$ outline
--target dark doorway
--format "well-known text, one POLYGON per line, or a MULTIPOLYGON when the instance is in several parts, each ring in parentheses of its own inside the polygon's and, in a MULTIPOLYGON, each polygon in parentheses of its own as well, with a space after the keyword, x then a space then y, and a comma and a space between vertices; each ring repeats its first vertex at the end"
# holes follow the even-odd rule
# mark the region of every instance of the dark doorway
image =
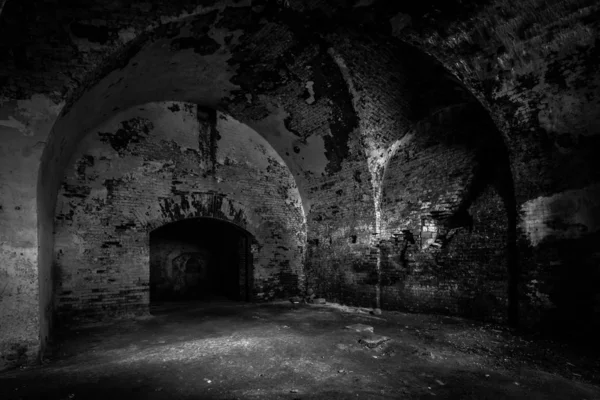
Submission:
POLYGON ((150 302, 225 299, 239 301, 250 301, 252 278, 252 260, 250 249, 252 237, 248 232, 237 226, 228 222, 212 218, 197 218, 167 224, 150 232, 150 302))

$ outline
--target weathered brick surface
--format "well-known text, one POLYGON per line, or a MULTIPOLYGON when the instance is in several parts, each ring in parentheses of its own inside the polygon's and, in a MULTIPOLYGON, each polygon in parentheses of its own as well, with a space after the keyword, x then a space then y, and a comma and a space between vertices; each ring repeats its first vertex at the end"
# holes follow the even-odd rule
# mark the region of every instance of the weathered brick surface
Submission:
MULTIPOLYGON (((593 0, 537 1, 360 2, 336 1, 230 1, 111 3, 91 1, 84 4, 24 1, 7 1, 0 18, 0 124, 11 134, 2 136, 3 164, 9 171, 1 176, 2 190, 0 223, 20 233, 6 234, 0 254, 3 276, 10 284, 0 303, 0 315, 20 332, 23 341, 32 339, 41 327, 43 343, 52 317, 52 229, 56 196, 68 161, 86 132, 121 110, 154 101, 169 100, 189 101, 224 111, 257 130, 283 159, 297 183, 309 229, 310 248, 291 257, 308 257, 307 270, 319 271, 319 282, 347 282, 327 291, 335 298, 353 298, 335 293, 366 293, 371 298, 373 286, 349 284, 379 274, 384 252, 375 245, 389 239, 380 208, 384 165, 413 124, 448 106, 477 99, 496 124, 508 151, 511 175, 494 184, 507 207, 510 222, 519 217, 518 247, 523 303, 529 316, 547 308, 543 299, 552 298, 554 277, 573 269, 572 264, 588 266, 581 279, 597 282, 597 255, 590 241, 598 232, 597 202, 599 126, 598 2, 593 0), (35 193, 38 215, 23 216, 35 193), (536 275, 544 276, 544 284, 530 284, 536 275), (339 266, 364 265, 362 272, 339 266), (21 240, 21 232, 40 241, 21 240), (576 259, 569 255, 569 248, 578 249, 576 259), (352 179, 359 170, 361 182, 352 179), (41 311, 39 323, 32 318, 41 311)), ((220 196, 179 198, 167 207, 169 218, 184 209, 184 216, 191 216, 187 203, 225 215, 220 196)), ((295 275, 287 272, 278 277, 262 276, 256 286, 271 287, 295 275)), ((72 202, 95 194, 83 185, 71 183, 72 202)), ((0 342, 10 347, 17 336, 0 325, 0 342)), ((107 180, 119 201, 121 180, 107 180)), ((556 300, 553 306, 579 307, 574 303, 556 300)), ((210 141, 197 148, 210 153, 210 141)), ((176 190, 185 192, 190 188, 181 182, 176 190)), ((86 158, 78 164, 88 170, 86 158)))
POLYGON ((265 297, 298 290, 303 278, 302 264, 304 227, 303 214, 294 181, 282 162, 261 137, 243 125, 222 114, 215 118, 193 105, 178 103, 156 103, 132 109, 99 127, 83 140, 63 181, 56 213, 56 267, 59 273, 57 297, 59 314, 64 316, 91 315, 144 308, 148 304, 149 276, 149 232, 167 223, 197 217, 219 218, 237 225, 254 235, 260 250, 255 256, 253 294, 265 297), (283 274, 287 274, 287 280, 278 279, 283 274))
POLYGON ((508 214, 505 208, 505 201, 494 188, 498 186, 500 165, 509 161, 493 153, 494 130, 473 137, 473 133, 490 126, 477 115, 476 108, 454 108, 449 109, 448 114, 420 122, 390 157, 383 176, 381 203, 381 233, 378 239, 381 262, 381 276, 371 276, 371 284, 378 281, 381 286, 381 307, 420 311, 431 311, 462 314, 478 318, 500 321, 506 321, 508 272, 507 266, 508 214), (472 117, 470 121, 457 116, 466 112, 472 117))
MULTIPOLYGON (((598 213, 587 207, 557 205, 554 200, 556 195, 573 204, 598 204, 598 198, 592 194, 599 179, 598 152, 600 127, 597 110, 600 105, 600 74, 598 28, 599 3, 590 0, 545 2, 493 3, 474 7, 474 3, 462 2, 435 14, 419 15, 395 8, 402 13, 391 19, 395 36, 407 39, 417 47, 433 55, 460 79, 484 104, 504 136, 510 154, 515 196, 519 210, 520 226, 532 226, 541 222, 541 228, 532 240, 531 230, 520 228, 518 243, 519 264, 522 274, 522 304, 525 323, 531 324, 544 319, 543 315, 578 315, 582 307, 576 303, 561 300, 561 312, 554 308, 559 306, 551 301, 558 286, 554 284, 562 274, 584 265, 582 274, 576 273, 583 288, 591 280, 597 283, 598 268, 596 251, 587 246, 597 231, 598 213), (531 203, 554 203, 567 212, 549 211, 548 207, 532 208, 531 203), (548 248, 561 250, 551 251, 552 257, 548 256, 548 248)), ((582 320, 597 324, 598 315, 588 310, 582 320)), ((590 293, 587 304, 595 304, 590 293)))
MULTIPOLYGON (((384 262, 382 268, 382 307, 417 311, 432 311, 464 315, 479 319, 506 322, 507 314, 507 287, 508 281, 506 249, 507 224, 503 201, 492 188, 488 187, 471 205, 467 211, 472 218, 471 224, 464 226, 452 226, 446 221, 425 220, 417 234, 411 236, 415 243, 411 243, 406 233, 393 235, 391 240, 381 243, 384 262), (427 246, 429 239, 435 239, 432 244, 427 246)), ((427 211, 421 211, 424 216, 431 217, 427 211)))

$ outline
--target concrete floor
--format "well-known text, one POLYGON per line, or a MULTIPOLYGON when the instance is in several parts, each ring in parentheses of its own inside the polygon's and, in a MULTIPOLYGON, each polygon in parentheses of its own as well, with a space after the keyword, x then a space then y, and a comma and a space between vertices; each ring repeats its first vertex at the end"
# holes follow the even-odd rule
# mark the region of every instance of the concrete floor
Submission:
POLYGON ((385 312, 380 318, 370 315, 363 310, 334 305, 304 305, 294 309, 290 303, 251 304, 223 302, 170 304, 153 307, 151 316, 63 332, 50 360, 43 366, 10 371, 0 374, 0 399, 261 399, 578 399, 600 399, 600 368, 598 358, 588 352, 580 353, 551 342, 528 341, 510 334, 506 329, 479 324, 457 318, 385 312), (392 339, 374 348, 369 348, 358 340, 372 336, 344 328, 357 323, 373 326, 376 335, 384 335, 392 339))

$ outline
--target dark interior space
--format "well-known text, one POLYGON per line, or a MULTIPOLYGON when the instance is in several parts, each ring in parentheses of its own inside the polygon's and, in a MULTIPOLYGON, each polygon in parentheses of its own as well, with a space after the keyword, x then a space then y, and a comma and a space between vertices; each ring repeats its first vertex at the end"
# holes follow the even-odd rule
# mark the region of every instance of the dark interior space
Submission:
POLYGON ((150 236, 150 303, 177 301, 225 299, 235 301, 248 301, 248 277, 251 272, 251 258, 249 252, 250 234, 228 222, 210 218, 200 218, 171 223, 151 231, 150 236))
POLYGON ((68 399, 116 397, 164 399, 506 399, 510 398, 600 400, 600 0, 192 0, 70 1, 0 0, 0 399, 68 399))

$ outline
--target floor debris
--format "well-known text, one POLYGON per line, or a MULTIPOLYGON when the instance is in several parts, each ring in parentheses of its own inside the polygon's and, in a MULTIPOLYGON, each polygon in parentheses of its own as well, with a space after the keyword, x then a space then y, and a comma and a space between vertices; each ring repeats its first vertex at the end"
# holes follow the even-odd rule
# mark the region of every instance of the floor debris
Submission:
POLYGON ((368 332, 372 333, 374 332, 374 328, 371 326, 366 325, 362 324, 358 323, 360 324, 355 324, 347 326, 346 325, 346 329, 352 330, 358 332, 368 332))
POLYGON ((369 348, 375 348, 391 340, 389 339, 391 338, 384 336, 372 334, 371 336, 359 339, 359 343, 364 345, 369 348))
POLYGON ((178 303, 167 308, 153 307, 153 319, 129 321, 82 330, 61 332, 52 351, 52 362, 35 368, 0 373, 0 400, 36 399, 63 400, 70 393, 77 399, 127 398, 133 400, 193 399, 197 398, 254 400, 358 398, 363 399, 430 398, 472 400, 485 399, 600 399, 600 358, 589 347, 577 352, 556 343, 523 339, 506 330, 500 335, 489 326, 455 318, 387 311, 384 318, 375 319, 364 312, 338 306, 291 307, 289 302, 251 304, 229 302, 208 304, 178 303), (382 347, 369 348, 366 344, 369 338, 382 347), (367 317, 369 325, 362 324, 367 317))

